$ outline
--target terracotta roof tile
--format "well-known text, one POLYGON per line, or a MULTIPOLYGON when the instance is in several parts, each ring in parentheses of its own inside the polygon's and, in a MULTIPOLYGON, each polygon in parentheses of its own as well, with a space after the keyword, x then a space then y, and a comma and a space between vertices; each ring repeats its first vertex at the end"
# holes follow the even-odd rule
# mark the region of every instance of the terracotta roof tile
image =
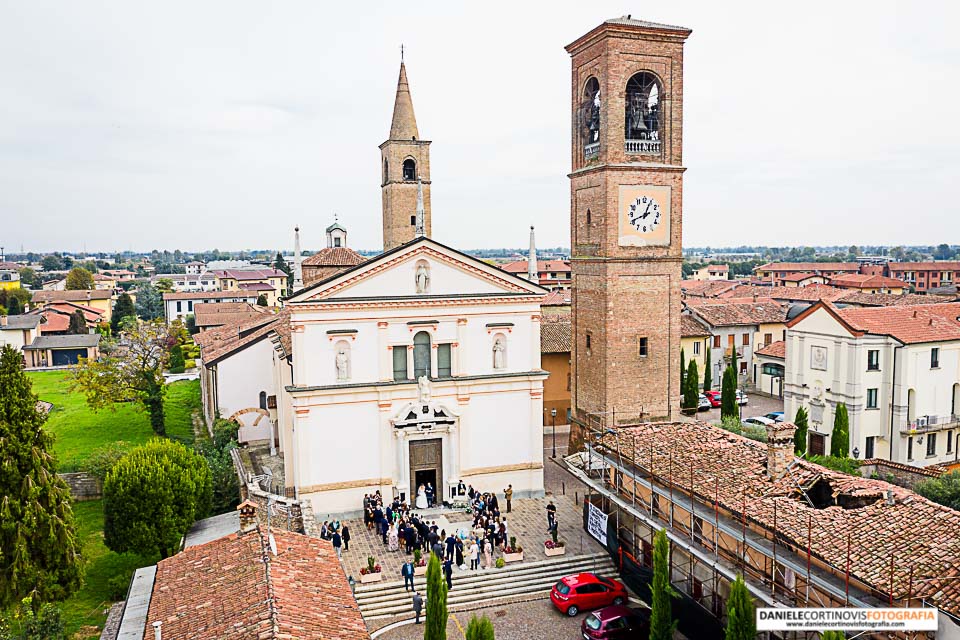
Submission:
POLYGON ((194 340, 201 348, 201 358, 205 366, 212 365, 222 358, 250 344, 254 343, 267 336, 283 323, 289 325, 290 310, 284 307, 278 314, 233 323, 195 335, 194 340))
POLYGON ((327 266, 350 267, 358 265, 365 261, 364 257, 352 249, 345 247, 327 247, 308 257, 303 260, 302 266, 327 266))
MULTIPOLYGON (((215 638, 225 640, 291 638, 325 638, 341 640, 369 639, 369 635, 336 554, 328 541, 276 529, 272 533, 277 546, 275 555, 267 538, 260 529, 243 534, 232 534, 207 543, 191 547, 158 563, 147 621, 163 621, 162 632, 165 640, 182 640, 198 638, 215 638)), ((145 640, 153 639, 153 628, 145 630, 145 640)))
POLYGON ((773 262, 756 267, 754 271, 794 272, 799 271, 816 272, 829 271, 836 271, 859 272, 859 263, 853 262, 773 262))
POLYGON ((681 317, 681 337, 698 337, 711 335, 710 334, 709 330, 693 317, 688 314, 681 314, 680 319, 681 317))
MULTIPOLYGON (((546 272, 550 272, 570 274, 572 270, 569 262, 561 260, 538 260, 537 265, 538 273, 546 272)), ((528 260, 518 260, 500 266, 504 270, 516 274, 527 274, 528 260)))
POLYGON ((776 341, 759 349, 755 353, 758 355, 781 359, 785 359, 785 341, 782 340, 776 341))
POLYGON ((110 299, 112 295, 112 291, 108 290, 65 290, 61 291, 36 291, 32 293, 32 303, 37 304, 48 302, 56 302, 60 301, 75 302, 80 302, 88 300, 103 300, 110 299))
POLYGON ((891 262, 887 264, 889 271, 929 271, 933 270, 946 271, 960 271, 960 261, 928 261, 926 262, 891 262))
POLYGON ((692 307, 693 311, 701 320, 714 327, 738 325, 750 325, 764 323, 786 322, 786 308, 778 303, 764 302, 756 303, 736 303, 699 305, 692 307))
POLYGON ((542 318, 540 334, 541 353, 569 353, 571 350, 571 320, 569 316, 546 316, 542 318))
POLYGON ((809 272, 803 271, 805 272, 792 272, 778 279, 785 281, 794 282, 799 282, 806 279, 813 277, 817 277, 824 278, 820 274, 809 272))
POLYGON ((541 300, 541 307, 546 306, 570 306, 572 301, 571 299, 572 293, 568 290, 564 291, 551 291, 541 300))
POLYGON ((960 303, 945 304, 839 309, 831 307, 838 315, 854 329, 872 334, 888 335, 906 344, 960 340, 960 303))
POLYGON ((685 296, 714 297, 735 290, 741 286, 741 282, 734 280, 703 280, 699 281, 691 280, 683 280, 681 283, 681 289, 685 296))
POLYGON ((906 284, 901 280, 880 275, 852 274, 845 274, 830 278, 829 284, 837 287, 846 288, 859 288, 857 289, 878 287, 891 288, 903 288, 906 284))
POLYGON ((272 313, 268 308, 244 302, 215 302, 213 303, 196 303, 193 308, 197 327, 206 328, 241 323, 257 318, 262 315, 272 313))

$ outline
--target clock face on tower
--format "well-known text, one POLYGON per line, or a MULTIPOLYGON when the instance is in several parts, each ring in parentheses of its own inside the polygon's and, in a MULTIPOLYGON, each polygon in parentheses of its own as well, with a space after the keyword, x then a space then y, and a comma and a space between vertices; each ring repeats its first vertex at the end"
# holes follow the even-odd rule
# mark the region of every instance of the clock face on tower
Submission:
POLYGON ((669 186, 637 185, 619 185, 619 217, 618 232, 620 246, 666 246, 670 244, 670 201, 671 191, 669 186))

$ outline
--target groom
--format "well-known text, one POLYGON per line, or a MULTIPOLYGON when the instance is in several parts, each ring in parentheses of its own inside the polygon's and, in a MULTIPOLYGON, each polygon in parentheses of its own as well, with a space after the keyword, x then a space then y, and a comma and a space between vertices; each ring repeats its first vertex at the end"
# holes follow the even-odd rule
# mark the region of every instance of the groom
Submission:
POLYGON ((426 486, 426 493, 428 508, 432 508, 434 503, 434 490, 431 483, 428 482, 426 486))

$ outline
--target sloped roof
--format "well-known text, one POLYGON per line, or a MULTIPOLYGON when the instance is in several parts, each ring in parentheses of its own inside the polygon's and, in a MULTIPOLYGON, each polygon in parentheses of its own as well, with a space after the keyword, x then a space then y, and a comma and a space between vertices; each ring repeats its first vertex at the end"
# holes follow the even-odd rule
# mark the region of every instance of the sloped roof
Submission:
POLYGON ((202 300, 213 301, 236 298, 247 299, 256 299, 256 294, 240 290, 233 291, 188 292, 172 292, 163 294, 163 301, 174 300, 202 300))
MULTIPOLYGON (((370 638, 331 542, 279 529, 271 531, 277 547, 275 554, 265 533, 258 529, 247 533, 230 535, 187 549, 158 563, 147 621, 163 621, 162 633, 165 640, 184 640, 198 638, 216 638, 222 640, 293 638, 326 638, 342 640, 357 640, 370 638)), ((153 629, 147 629, 144 636, 153 638, 153 629)))
POLYGON ((112 293, 110 290, 51 290, 47 291, 38 291, 32 292, 32 303, 37 304, 51 302, 65 301, 70 302, 81 302, 89 300, 100 300, 111 299, 112 293))
POLYGON ((947 304, 835 309, 836 313, 853 329, 867 333, 890 336, 905 344, 960 340, 960 302, 947 304))
POLYGON ((956 579, 960 574, 960 512, 938 505, 905 488, 882 481, 843 474, 803 460, 796 460, 790 473, 773 482, 766 477, 767 446, 701 422, 652 423, 618 430, 617 436, 604 435, 604 443, 649 469, 695 469, 692 479, 684 477, 685 492, 692 483, 694 493, 710 503, 718 497, 719 507, 740 517, 746 500, 745 518, 772 532, 776 507, 777 538, 781 542, 805 553, 809 539, 811 555, 833 566, 840 576, 846 571, 848 537, 854 542, 853 553, 849 556, 851 576, 886 594, 891 586, 891 558, 905 559, 893 565, 893 591, 897 599, 903 598, 912 586, 913 598, 920 598, 955 614, 960 613, 960 590, 956 579), (801 495, 797 486, 811 487, 820 480, 826 482, 833 495, 856 502, 856 509, 839 506, 811 507, 801 495), (886 504, 885 495, 891 491, 895 504, 886 504))
POLYGON ((799 282, 812 277, 825 278, 820 274, 804 271, 802 272, 793 272, 789 273, 781 278, 780 279, 784 281, 793 282, 799 282))
POLYGON ((738 288, 742 286, 740 282, 735 280, 683 280, 681 283, 681 290, 686 296, 715 297, 738 288))
POLYGON ((571 350, 571 340, 572 324, 569 316, 547 316, 542 318, 540 335, 541 353, 569 353, 571 350))
POLYGON ((234 323, 206 331, 194 336, 194 340, 201 348, 201 358, 204 366, 209 366, 247 346, 251 345, 266 337, 279 326, 284 323, 289 324, 290 312, 288 308, 284 308, 277 314, 234 323))
POLYGON ((568 289, 563 291, 551 291, 544 297, 541 303, 541 307, 546 306, 570 306, 572 301, 572 294, 568 289))
POLYGON ((6 316, 6 324, 0 324, 0 330, 23 330, 36 328, 40 323, 42 317, 38 314, 23 314, 6 316))
POLYGON ((960 261, 926 261, 924 262, 891 262, 887 264, 889 271, 928 271, 932 270, 949 271, 960 271, 960 261))
POLYGON ((205 328, 245 322, 271 312, 268 308, 244 302, 215 302, 211 303, 195 303, 194 308, 195 323, 197 327, 205 328))
POLYGON ((45 335, 35 338, 31 344, 22 348, 25 350, 59 349, 76 348, 86 348, 95 347, 99 344, 101 337, 99 333, 91 334, 61 335, 45 335))
POLYGON ((604 24, 612 24, 634 26, 660 30, 676 31, 686 33, 691 33, 690 29, 685 27, 635 19, 630 14, 619 17, 606 20, 604 24))
POLYGON ((785 359, 785 341, 782 340, 776 341, 759 349, 755 353, 758 355, 774 358, 785 359))
POLYGON ((261 280, 271 278, 286 278, 287 274, 274 268, 266 269, 234 269, 214 270, 210 272, 221 278, 228 278, 242 281, 261 280))
POLYGON ((755 271, 795 272, 800 271, 809 272, 838 271, 859 272, 859 263, 855 262, 772 262, 756 267, 755 271))
POLYGON ((709 330, 692 316, 684 313, 680 315, 681 326, 680 324, 681 333, 681 337, 700 337, 710 335, 709 330))
POLYGON ((419 135, 406 72, 405 64, 401 62, 390 133, 390 140, 413 140, 418 139, 419 135))
POLYGON ((735 303, 699 305, 692 308, 700 319, 714 327, 725 326, 785 322, 786 318, 786 308, 780 304, 765 302, 755 303, 735 303))
POLYGON ((902 294, 870 293, 859 291, 849 291, 834 300, 838 302, 861 306, 894 306, 940 304, 956 301, 955 295, 941 296, 928 294, 902 294))
POLYGON ((347 247, 328 247, 323 249, 303 260, 302 266, 313 266, 324 267, 328 266, 341 267, 350 267, 358 265, 365 261, 364 257, 354 250, 347 247))
POLYGON ((831 277, 828 284, 843 288, 871 288, 875 287, 896 288, 902 288, 906 286, 905 282, 901 280, 880 275, 852 274, 845 274, 831 277))

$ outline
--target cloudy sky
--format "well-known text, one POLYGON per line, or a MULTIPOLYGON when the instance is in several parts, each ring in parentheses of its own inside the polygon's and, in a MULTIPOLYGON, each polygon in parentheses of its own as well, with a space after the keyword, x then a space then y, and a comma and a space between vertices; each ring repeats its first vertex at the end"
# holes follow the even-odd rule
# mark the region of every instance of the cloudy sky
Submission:
POLYGON ((355 248, 381 247, 379 145, 387 136, 403 42, 421 137, 432 140, 433 224, 435 238, 462 248, 522 246, 533 223, 542 247, 569 244, 569 58, 562 47, 606 19, 624 14, 691 27, 685 61, 685 246, 909 243, 959 242, 960 42, 954 35, 960 12, 954 2, 691 2, 633 3, 591 2, 255 2, 246 0, 187 2, 0 0, 0 244, 14 250, 227 249, 290 247, 293 225, 300 223, 307 248, 321 245, 323 230, 337 212, 355 248))

